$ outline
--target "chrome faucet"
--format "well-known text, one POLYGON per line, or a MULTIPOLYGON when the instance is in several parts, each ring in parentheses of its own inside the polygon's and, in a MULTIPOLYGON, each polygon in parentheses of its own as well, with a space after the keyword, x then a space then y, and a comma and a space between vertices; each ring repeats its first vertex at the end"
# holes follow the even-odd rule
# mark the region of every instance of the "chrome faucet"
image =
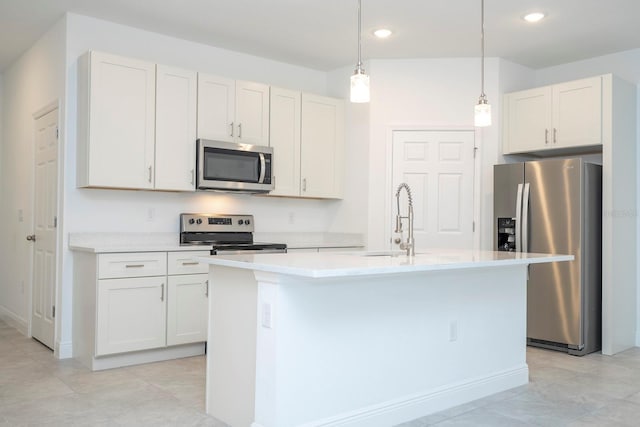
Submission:
POLYGON ((397 206, 396 225, 395 232, 402 234, 402 219, 408 219, 408 236, 406 242, 400 242, 400 249, 406 250, 408 256, 415 256, 414 226, 413 222, 414 220, 412 197, 410 187, 405 183, 401 183, 398 187, 396 192, 397 206), (408 211, 407 216, 401 216, 400 211, 400 193, 403 188, 406 190, 408 198, 408 211))

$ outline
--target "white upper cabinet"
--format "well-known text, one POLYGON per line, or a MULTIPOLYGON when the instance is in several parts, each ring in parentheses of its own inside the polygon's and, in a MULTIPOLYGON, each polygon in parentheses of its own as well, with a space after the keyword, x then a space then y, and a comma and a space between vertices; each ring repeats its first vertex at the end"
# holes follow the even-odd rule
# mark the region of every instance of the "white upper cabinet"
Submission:
POLYGON ((92 51, 80 58, 79 66, 78 117, 78 169, 77 182, 79 186, 150 189, 154 186, 153 177, 155 132, 155 64, 138 60, 92 51))
POLYGON ((201 73, 198 73, 197 129, 197 137, 207 139, 230 142, 234 141, 235 93, 235 80, 220 77, 201 73))
POLYGON ((300 162, 301 124, 301 92, 272 87, 270 98, 270 145, 274 150, 274 159, 272 167, 275 185, 274 190, 270 192, 271 195, 288 196, 300 196, 300 162))
POLYGON ((80 59, 79 69, 78 136, 78 167, 77 184, 81 187, 94 187, 183 191, 194 191, 197 78, 196 73, 143 61, 98 52, 90 51, 80 59))
MULTIPOLYGON (((301 195, 306 197, 329 198, 341 198, 343 194, 344 166, 344 100, 303 93, 302 98, 301 123, 301 195)), ((278 159, 274 154, 275 162, 278 159)))
POLYGON ((197 134, 198 138, 265 146, 269 144, 269 86, 258 83, 233 80, 207 74, 198 73, 198 107, 197 134))
POLYGON ((271 88, 271 102, 270 145, 274 150, 273 168, 275 180, 275 188, 269 195, 280 196, 319 198, 341 198, 343 190, 344 162, 344 100, 326 97, 277 88, 271 88))
POLYGON ((560 149, 569 149, 602 146, 602 76, 585 79, 506 94, 504 98, 504 154, 524 153, 560 149))
POLYGON ((177 191, 195 191, 195 177, 197 81, 197 72, 158 65, 156 83, 156 128, 155 151, 155 189, 177 191))

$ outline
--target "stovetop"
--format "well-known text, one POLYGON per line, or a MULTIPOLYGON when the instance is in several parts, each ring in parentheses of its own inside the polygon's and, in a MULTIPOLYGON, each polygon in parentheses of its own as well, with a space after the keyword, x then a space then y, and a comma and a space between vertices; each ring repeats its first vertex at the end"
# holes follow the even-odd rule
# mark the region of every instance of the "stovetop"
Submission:
POLYGON ((254 250, 277 249, 286 249, 286 245, 282 243, 265 243, 253 241, 254 219, 252 215, 205 214, 184 213, 180 215, 180 245, 207 245, 220 250, 254 250))

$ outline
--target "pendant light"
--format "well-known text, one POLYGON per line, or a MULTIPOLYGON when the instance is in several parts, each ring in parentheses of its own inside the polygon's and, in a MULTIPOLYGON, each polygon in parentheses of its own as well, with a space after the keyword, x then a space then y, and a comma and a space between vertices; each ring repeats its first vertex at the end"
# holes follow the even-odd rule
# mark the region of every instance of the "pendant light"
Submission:
POLYGON ((350 80, 350 100, 354 103, 364 103, 369 102, 370 98, 369 77, 362 66, 361 55, 361 0, 358 0, 358 60, 355 71, 350 80))
POLYGON ((484 33, 484 0, 481 0, 481 92, 478 103, 475 107, 475 126, 481 127, 491 126, 491 107, 484 92, 484 64, 485 56, 484 33))

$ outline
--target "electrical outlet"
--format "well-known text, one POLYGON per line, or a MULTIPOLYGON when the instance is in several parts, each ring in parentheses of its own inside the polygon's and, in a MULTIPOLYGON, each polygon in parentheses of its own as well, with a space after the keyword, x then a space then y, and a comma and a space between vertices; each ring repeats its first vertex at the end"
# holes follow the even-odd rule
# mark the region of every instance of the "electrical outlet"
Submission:
POLYGON ((294 212, 289 212, 288 217, 288 223, 290 224, 294 224, 295 222, 295 216, 294 212))
POLYGON ((155 217, 155 208, 151 207, 149 207, 147 213, 147 220, 149 221, 153 221, 155 217))
POLYGON ((457 320, 456 322, 455 320, 450 322, 449 327, 449 342, 453 342, 457 341, 458 337, 458 329, 457 320))

